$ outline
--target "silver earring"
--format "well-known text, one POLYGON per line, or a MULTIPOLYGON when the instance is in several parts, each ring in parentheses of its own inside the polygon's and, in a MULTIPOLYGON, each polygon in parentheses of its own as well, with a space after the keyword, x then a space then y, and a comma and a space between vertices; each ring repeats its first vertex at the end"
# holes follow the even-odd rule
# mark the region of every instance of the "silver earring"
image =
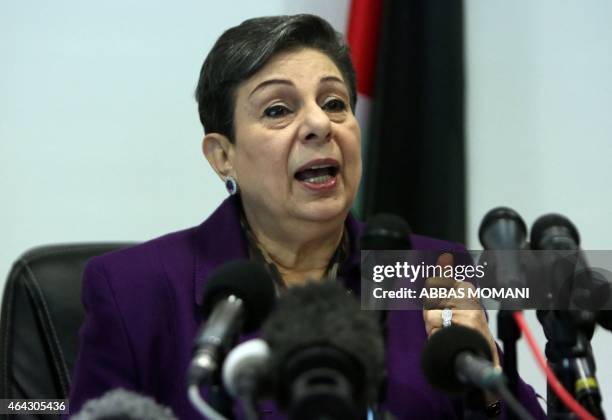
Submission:
POLYGON ((237 193, 238 187, 237 183, 234 177, 228 175, 225 179, 225 186, 227 190, 230 195, 234 195, 237 193))

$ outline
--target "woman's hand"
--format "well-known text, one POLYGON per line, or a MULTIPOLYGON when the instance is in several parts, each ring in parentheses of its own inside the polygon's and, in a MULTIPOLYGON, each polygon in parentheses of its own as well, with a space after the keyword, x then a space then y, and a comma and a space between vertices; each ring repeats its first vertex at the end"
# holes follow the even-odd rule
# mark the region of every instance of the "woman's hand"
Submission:
MULTIPOLYGON (((442 309, 447 308, 452 309, 452 324, 459 325, 475 329, 483 335, 489 344, 493 357, 493 362, 495 366, 500 366, 499 357, 495 341, 489 329, 486 317, 481 305, 476 298, 468 298, 467 289, 474 289, 473 285, 466 281, 457 281, 451 278, 437 277, 426 279, 424 287, 429 288, 464 289, 464 298, 428 299, 424 300, 424 307, 423 314, 426 331, 429 337, 437 331, 443 328, 442 321, 442 309)), ((438 257, 437 264, 443 267, 453 264, 453 254, 445 253, 438 257)))

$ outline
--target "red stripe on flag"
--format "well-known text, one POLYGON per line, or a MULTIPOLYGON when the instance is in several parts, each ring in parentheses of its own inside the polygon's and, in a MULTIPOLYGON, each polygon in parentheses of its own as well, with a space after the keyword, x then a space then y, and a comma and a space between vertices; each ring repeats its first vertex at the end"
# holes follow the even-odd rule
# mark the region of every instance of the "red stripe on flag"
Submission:
POLYGON ((347 36, 348 42, 351 47, 351 54, 357 75, 357 86, 358 92, 366 95, 372 97, 373 94, 376 63, 376 52, 378 44, 379 32, 382 10, 382 0, 352 0, 351 4, 347 36))

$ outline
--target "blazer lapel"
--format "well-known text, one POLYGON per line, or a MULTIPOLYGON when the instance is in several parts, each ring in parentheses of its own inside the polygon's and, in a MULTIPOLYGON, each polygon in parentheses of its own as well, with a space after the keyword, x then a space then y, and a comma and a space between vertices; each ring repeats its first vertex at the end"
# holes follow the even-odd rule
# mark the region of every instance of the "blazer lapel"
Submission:
POLYGON ((209 218, 196 228, 194 237, 195 245, 195 265, 194 288, 195 294, 194 298, 197 305, 202 305, 204 285, 211 273, 217 268, 230 261, 240 259, 248 259, 248 251, 246 239, 240 225, 240 213, 236 197, 229 197, 221 204, 209 218))

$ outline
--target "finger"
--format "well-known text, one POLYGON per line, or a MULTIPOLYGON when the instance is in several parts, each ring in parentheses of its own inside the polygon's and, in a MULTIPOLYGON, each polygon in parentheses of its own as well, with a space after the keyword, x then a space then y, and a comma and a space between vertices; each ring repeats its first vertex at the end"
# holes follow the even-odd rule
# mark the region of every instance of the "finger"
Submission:
MULTIPOLYGON (((429 289, 443 289, 441 288, 449 289, 455 287, 454 283, 455 283, 454 279, 447 277, 443 277, 444 273, 441 277, 431 277, 426 279, 423 287, 429 289)), ((428 309, 448 307, 447 298, 429 298, 433 295, 429 292, 426 298, 423 299, 423 307, 428 309)), ((453 261, 453 256, 449 253, 444 253, 438 256, 436 264, 442 269, 440 273, 443 273, 445 267, 451 265, 453 261)))
POLYGON ((442 327, 434 327, 434 329, 433 327, 429 333, 428 332, 428 337, 430 337, 434 334, 442 329, 442 327))
MULTIPOLYGON (((483 310, 472 310, 454 309, 452 316, 452 325, 459 325, 475 329, 481 332, 487 325, 483 310)), ((433 330, 443 328, 442 309, 433 309, 429 310, 424 310, 423 314, 427 332, 429 336, 433 330)))
MULTIPOLYGON (((488 341, 493 357, 493 362, 497 367, 499 364, 499 357, 496 345, 495 339, 491 333, 483 310, 453 310, 452 325, 459 325, 473 329, 477 331, 488 341)), ((433 334, 440 328, 435 327, 430 328, 429 335, 433 334)))
POLYGON ((432 331, 433 330, 442 328, 442 310, 438 309, 433 309, 429 310, 424 310, 423 313, 427 335, 431 335, 432 331))
POLYGON ((423 309, 432 309, 448 307, 448 298, 429 297, 432 296, 437 296, 439 293, 434 294, 432 289, 436 289, 436 291, 440 289, 451 289, 454 285, 455 281, 450 278, 432 277, 425 280, 423 288, 427 289, 427 296, 422 298, 423 309))
POLYGON ((444 268, 445 267, 454 265, 453 264, 453 256, 451 253, 445 252, 440 255, 437 260, 437 265, 438 265, 444 268))
POLYGON ((482 306, 478 299, 471 296, 469 292, 475 290, 474 285, 468 282, 455 282, 454 286, 458 293, 458 296, 464 296, 460 297, 451 299, 446 303, 452 308, 455 308, 465 310, 481 310, 482 306))
POLYGON ((445 288, 449 289, 455 287, 457 281, 452 278, 448 277, 430 277, 425 280, 424 285, 425 287, 434 288, 445 288))
POLYGON ((452 323, 454 325, 459 325, 475 329, 480 332, 484 334, 488 328, 488 327, 484 313, 482 310, 474 310, 459 309, 453 310, 452 323))

